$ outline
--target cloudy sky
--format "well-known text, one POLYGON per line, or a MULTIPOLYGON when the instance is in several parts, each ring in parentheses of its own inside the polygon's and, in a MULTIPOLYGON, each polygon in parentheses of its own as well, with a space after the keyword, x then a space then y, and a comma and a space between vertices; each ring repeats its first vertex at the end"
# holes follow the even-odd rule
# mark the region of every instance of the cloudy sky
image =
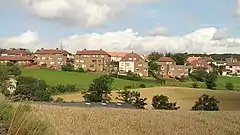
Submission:
POLYGON ((78 50, 85 49, 104 49, 108 51, 123 51, 148 52, 154 51, 165 52, 190 52, 213 53, 224 53, 228 52, 235 53, 240 53, 240 3, 235 0, 0 0, 0 47, 4 48, 17 47, 29 48, 34 51, 39 48, 59 48, 61 43, 65 46, 63 47, 73 53, 78 50))

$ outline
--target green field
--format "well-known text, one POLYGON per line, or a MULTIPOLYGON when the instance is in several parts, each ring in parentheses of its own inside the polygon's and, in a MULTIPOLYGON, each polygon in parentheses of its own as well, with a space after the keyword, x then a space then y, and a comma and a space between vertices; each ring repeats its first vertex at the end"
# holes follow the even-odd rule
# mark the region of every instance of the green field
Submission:
MULTIPOLYGON (((41 69, 29 69, 25 68, 27 69, 22 69, 22 74, 25 76, 33 76, 39 79, 45 80, 49 85, 64 84, 76 84, 80 86, 82 88, 88 88, 93 79, 101 75, 97 74, 91 73, 86 73, 66 72, 53 70, 41 69)), ((217 89, 221 89, 222 90, 226 89, 225 86, 227 82, 231 82, 233 83, 236 90, 240 90, 240 79, 239 77, 235 77, 219 76, 217 82, 217 89)), ((141 82, 127 80, 119 79, 115 79, 115 80, 113 84, 113 89, 122 89, 127 85, 133 85, 137 87, 138 87, 141 82)), ((167 84, 161 86, 165 86, 186 87, 192 87, 192 83, 194 83, 190 81, 186 82, 181 82, 177 81, 174 79, 167 79, 167 84)), ((145 78, 145 80, 150 80, 143 82, 148 86, 159 86, 161 85, 157 83, 156 83, 154 78, 145 78)), ((205 84, 203 83, 198 83, 200 84, 200 88, 206 88, 205 84)))
MULTIPOLYGON (((85 73, 67 72, 53 70, 41 69, 30 69, 24 68, 26 69, 22 69, 22 74, 25 76, 31 76, 35 77, 39 79, 45 80, 47 84, 51 85, 64 84, 62 85, 69 84, 76 84, 80 86, 82 88, 88 88, 88 87, 94 78, 96 78, 101 75, 90 73, 85 73)), ((119 79, 114 79, 113 85, 113 89, 122 89, 125 87, 123 86, 130 85, 139 86, 140 82, 127 80, 119 79)), ((149 83, 144 83, 148 86, 153 86, 157 84, 155 83, 151 83, 147 82, 149 83)))

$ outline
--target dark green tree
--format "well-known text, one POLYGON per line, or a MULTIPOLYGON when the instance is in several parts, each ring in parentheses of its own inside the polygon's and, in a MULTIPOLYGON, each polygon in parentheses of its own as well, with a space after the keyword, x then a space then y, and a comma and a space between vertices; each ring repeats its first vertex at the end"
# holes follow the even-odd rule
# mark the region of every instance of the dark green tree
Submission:
POLYGON ((230 90, 234 90, 234 86, 233 83, 229 82, 227 82, 225 88, 226 86, 226 89, 230 90))
POLYGON ((74 66, 70 63, 65 64, 67 65, 62 65, 61 69, 63 70, 61 71, 74 71, 74 66))
POLYGON ((197 102, 196 100, 194 107, 193 105, 192 110, 199 111, 197 110, 202 111, 219 111, 220 109, 219 105, 217 105, 221 102, 214 97, 215 96, 210 97, 209 95, 204 94, 200 97, 199 98, 197 102))
POLYGON ((163 56, 163 54, 156 52, 151 52, 148 57, 148 60, 154 62, 156 62, 159 58, 163 56))
POLYGON ((162 95, 155 95, 152 100, 152 105, 154 109, 158 109, 169 110, 176 110, 180 108, 180 107, 175 104, 177 104, 176 102, 172 103, 169 102, 169 97, 162 95))
POLYGON ((214 89, 217 85, 216 86, 217 74, 215 72, 211 72, 207 74, 205 78, 205 83, 208 89, 214 89))
POLYGON ((156 62, 154 61, 150 61, 149 64, 149 69, 153 71, 158 71, 158 66, 156 62))
POLYGON ((202 69, 198 69, 200 70, 195 70, 190 73, 189 75, 192 80, 197 81, 204 82, 206 77, 208 73, 204 70, 202 69))
POLYGON ((93 81, 90 85, 88 90, 85 92, 83 92, 83 97, 86 101, 95 102, 103 102, 110 101, 110 99, 111 99, 109 95, 111 94, 113 80, 110 76, 106 75, 102 75, 104 76, 101 76, 93 80, 93 81))

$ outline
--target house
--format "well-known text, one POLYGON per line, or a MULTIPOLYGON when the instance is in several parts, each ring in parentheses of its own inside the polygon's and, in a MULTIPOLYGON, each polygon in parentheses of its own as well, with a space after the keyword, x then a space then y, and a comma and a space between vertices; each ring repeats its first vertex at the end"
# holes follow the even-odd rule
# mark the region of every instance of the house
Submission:
POLYGON ((226 63, 233 62, 237 62, 239 60, 237 58, 229 57, 231 58, 226 58, 225 62, 226 60, 226 63))
POLYGON ((57 49, 45 49, 43 48, 38 50, 33 54, 37 57, 36 61, 38 66, 43 67, 57 69, 61 69, 61 66, 64 65, 68 62, 68 58, 69 52, 66 51, 66 50, 55 48, 57 49))
POLYGON ((119 62, 127 53, 123 52, 107 52, 111 57, 111 61, 115 62, 119 62))
POLYGON ((207 61, 203 60, 194 60, 196 61, 192 61, 190 65, 191 71, 196 70, 202 69, 206 71, 207 72, 209 72, 213 70, 213 69, 207 61))
POLYGON ((132 53, 128 53, 120 60, 119 65, 119 74, 125 74, 129 72, 131 72, 139 74, 141 76, 148 76, 148 62, 142 57, 138 54, 133 52, 132 53))
POLYGON ((237 74, 235 75, 240 75, 240 61, 236 61, 232 62, 228 62, 225 67, 225 70, 223 70, 223 74, 221 75, 232 75, 237 74))
POLYGON ((201 60, 205 61, 209 64, 213 64, 217 66, 217 62, 213 59, 210 57, 202 57, 198 60, 201 60))
POLYGON ((10 48, 10 49, 5 51, 0 55, 3 56, 30 56, 31 54, 31 53, 28 49, 18 48, 20 49, 10 48))
POLYGON ((95 72, 109 72, 109 67, 111 60, 111 56, 105 51, 101 49, 99 50, 87 50, 85 49, 81 51, 77 51, 75 57, 74 67, 77 69, 78 68, 83 68, 83 69, 95 72))
POLYGON ((176 65, 176 63, 172 58, 168 57, 160 57, 157 62, 158 66, 158 75, 160 75, 164 77, 165 78, 171 77, 175 77, 188 76, 188 71, 189 67, 184 65, 176 65))
POLYGON ((36 57, 34 56, 0 56, 0 62, 1 64, 5 64, 10 62, 16 64, 20 66, 30 66, 35 64, 35 61, 36 57))
POLYGON ((190 64, 192 61, 195 61, 200 59, 202 57, 200 57, 190 56, 192 57, 188 57, 186 61, 186 62, 190 64))

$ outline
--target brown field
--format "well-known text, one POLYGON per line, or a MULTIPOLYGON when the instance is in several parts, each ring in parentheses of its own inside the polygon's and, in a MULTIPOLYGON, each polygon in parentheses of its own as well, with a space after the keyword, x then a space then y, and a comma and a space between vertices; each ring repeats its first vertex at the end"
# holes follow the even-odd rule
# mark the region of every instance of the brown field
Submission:
POLYGON ((56 135, 240 135, 240 113, 236 111, 204 112, 178 111, 163 111, 149 110, 115 109, 93 108, 74 108, 60 107, 44 105, 35 105, 37 113, 37 115, 44 119, 48 120, 51 127, 56 133, 56 135))
MULTIPOLYGON (((147 108, 151 108, 152 97, 157 94, 163 94, 169 96, 171 102, 176 102, 181 106, 180 110, 189 110, 193 106, 195 101, 203 94, 208 94, 215 97, 220 100, 220 106, 221 110, 226 110, 230 111, 235 110, 240 110, 240 92, 233 91, 207 90, 189 88, 173 87, 156 87, 152 88, 147 88, 138 90, 141 92, 142 97, 146 97, 148 99, 147 101, 148 105, 147 108)), ((78 94, 72 94, 58 95, 53 97, 55 98, 60 97, 64 99, 66 101, 75 101, 75 102, 79 101, 83 101, 83 99, 80 93, 76 93, 78 94)), ((112 96, 114 100, 117 95, 116 92, 112 92, 112 96)))

